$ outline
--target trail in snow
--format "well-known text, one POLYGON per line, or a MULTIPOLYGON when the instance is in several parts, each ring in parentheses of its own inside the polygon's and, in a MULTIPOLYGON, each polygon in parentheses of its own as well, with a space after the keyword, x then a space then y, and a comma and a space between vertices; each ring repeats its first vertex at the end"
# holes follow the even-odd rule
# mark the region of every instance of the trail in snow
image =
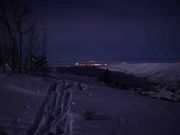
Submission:
POLYGON ((73 116, 71 112, 72 107, 71 102, 72 95, 71 90, 76 86, 72 83, 65 81, 56 81, 50 86, 48 94, 46 99, 42 105, 41 106, 39 112, 36 117, 33 125, 27 133, 27 135, 71 135, 72 133, 72 124, 73 116))

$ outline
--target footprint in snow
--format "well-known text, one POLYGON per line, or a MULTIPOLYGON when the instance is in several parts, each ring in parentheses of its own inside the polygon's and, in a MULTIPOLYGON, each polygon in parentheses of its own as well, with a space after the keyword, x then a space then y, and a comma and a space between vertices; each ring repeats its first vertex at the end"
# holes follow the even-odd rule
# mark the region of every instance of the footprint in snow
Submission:
POLYGON ((21 122, 21 118, 19 117, 17 117, 15 121, 16 123, 20 123, 21 122))
POLYGON ((92 93, 88 93, 88 96, 91 97, 92 95, 92 93))

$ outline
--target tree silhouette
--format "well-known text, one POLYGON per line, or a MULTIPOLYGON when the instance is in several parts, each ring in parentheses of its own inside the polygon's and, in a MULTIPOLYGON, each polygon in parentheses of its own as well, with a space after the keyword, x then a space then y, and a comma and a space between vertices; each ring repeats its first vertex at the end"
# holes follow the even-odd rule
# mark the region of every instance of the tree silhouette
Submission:
POLYGON ((21 0, 0 0, 0 27, 2 31, 2 35, 6 35, 6 44, 3 44, 4 49, 0 49, 4 52, 8 52, 8 57, 9 58, 5 59, 4 63, 7 63, 12 70, 13 73, 20 73, 22 72, 22 68, 24 68, 27 63, 27 54, 29 54, 28 58, 30 58, 28 60, 30 64, 30 69, 33 68, 33 58, 35 62, 36 60, 46 63, 44 59, 46 59, 46 46, 45 44, 46 40, 45 36, 43 43, 34 43, 39 41, 35 39, 35 24, 32 18, 32 10, 25 1, 21 0), (36 46, 41 46, 38 51, 41 53, 37 53, 39 54, 33 52, 35 47, 36 48, 38 47, 36 46), (27 43, 26 39, 27 40, 28 38, 29 42, 27 43), (41 56, 41 60, 39 60, 40 58, 41 56))

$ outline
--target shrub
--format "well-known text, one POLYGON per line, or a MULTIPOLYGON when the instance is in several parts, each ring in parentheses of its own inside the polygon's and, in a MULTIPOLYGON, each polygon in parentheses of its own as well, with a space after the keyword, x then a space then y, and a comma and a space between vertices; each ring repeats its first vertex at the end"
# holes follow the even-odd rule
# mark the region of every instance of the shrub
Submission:
POLYGON ((93 111, 87 110, 86 112, 85 110, 84 116, 85 120, 93 120, 95 116, 95 112, 93 111))
POLYGON ((106 85, 111 85, 111 81, 112 82, 110 78, 110 73, 108 69, 106 69, 104 73, 102 74, 104 75, 99 76, 98 79, 99 81, 103 81, 106 85))

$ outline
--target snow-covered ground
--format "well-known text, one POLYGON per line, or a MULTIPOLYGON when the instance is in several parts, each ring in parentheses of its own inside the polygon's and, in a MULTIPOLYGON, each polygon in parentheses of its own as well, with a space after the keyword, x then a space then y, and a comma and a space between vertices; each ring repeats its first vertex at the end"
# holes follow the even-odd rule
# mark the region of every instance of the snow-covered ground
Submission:
POLYGON ((0 130, 4 131, 10 135, 25 135, 23 134, 32 135, 133 135, 179 135, 180 131, 179 127, 180 123, 180 103, 154 99, 142 96, 133 91, 126 91, 114 88, 108 87, 102 83, 93 78, 81 76, 53 73, 51 78, 45 79, 38 77, 32 77, 24 75, 18 75, 12 76, 0 75, 0 130))
POLYGON ((180 64, 178 63, 138 63, 134 64, 126 63, 119 63, 121 64, 109 65, 105 67, 102 67, 102 69, 108 69, 111 71, 121 72, 129 74, 132 74, 138 77, 140 77, 153 82, 157 83, 159 86, 156 87, 154 91, 140 91, 141 94, 149 96, 155 98, 159 98, 176 101, 180 101, 180 64))
POLYGON ((33 123, 34 118, 39 109, 40 106, 43 101, 46 97, 46 94, 50 83, 41 78, 36 77, 32 77, 24 75, 9 76, 5 75, 0 75, 0 135, 2 131, 8 133, 9 135, 13 135, 17 134, 18 135, 25 134, 25 133, 30 127, 33 123))
POLYGON ((86 91, 79 91, 75 92, 73 101, 74 100, 75 104, 73 108, 74 123, 73 131, 74 129, 74 135, 85 135, 83 134, 90 135, 133 135, 131 134, 140 135, 169 135, 171 134, 176 135, 180 134, 179 126, 180 122, 180 104, 157 100, 153 100, 149 98, 139 96, 134 93, 126 92, 120 92, 115 89, 93 86, 95 87, 90 89, 86 91), (91 110, 96 113, 94 113, 94 120, 85 120, 85 113, 87 110, 91 110))
MULTIPOLYGON (((81 77, 82 76, 76 76, 76 84, 74 81, 74 85, 83 86, 80 84, 86 85, 86 88, 84 90, 77 87, 72 91, 72 108, 73 122, 72 127, 73 135, 135 135, 169 135, 171 134, 176 135, 180 135, 179 123, 180 125, 180 104, 175 102, 171 102, 162 100, 153 99, 146 97, 141 96, 133 91, 126 91, 113 88, 107 87, 98 82, 95 82, 94 79, 81 77), (86 115, 88 111, 92 112, 92 120, 86 120, 86 115)), ((67 75, 67 78, 71 81, 71 75, 67 75)), ((75 80, 73 75, 72 80, 75 80)), ((66 75, 62 75, 65 77, 66 75)))
POLYGON ((121 64, 109 65, 102 68, 105 69, 109 69, 111 71, 117 71, 126 73, 136 75, 136 76, 145 78, 151 81, 159 82, 161 83, 176 82, 180 82, 180 64, 176 63, 138 63, 134 64, 126 63, 119 63, 121 64))

